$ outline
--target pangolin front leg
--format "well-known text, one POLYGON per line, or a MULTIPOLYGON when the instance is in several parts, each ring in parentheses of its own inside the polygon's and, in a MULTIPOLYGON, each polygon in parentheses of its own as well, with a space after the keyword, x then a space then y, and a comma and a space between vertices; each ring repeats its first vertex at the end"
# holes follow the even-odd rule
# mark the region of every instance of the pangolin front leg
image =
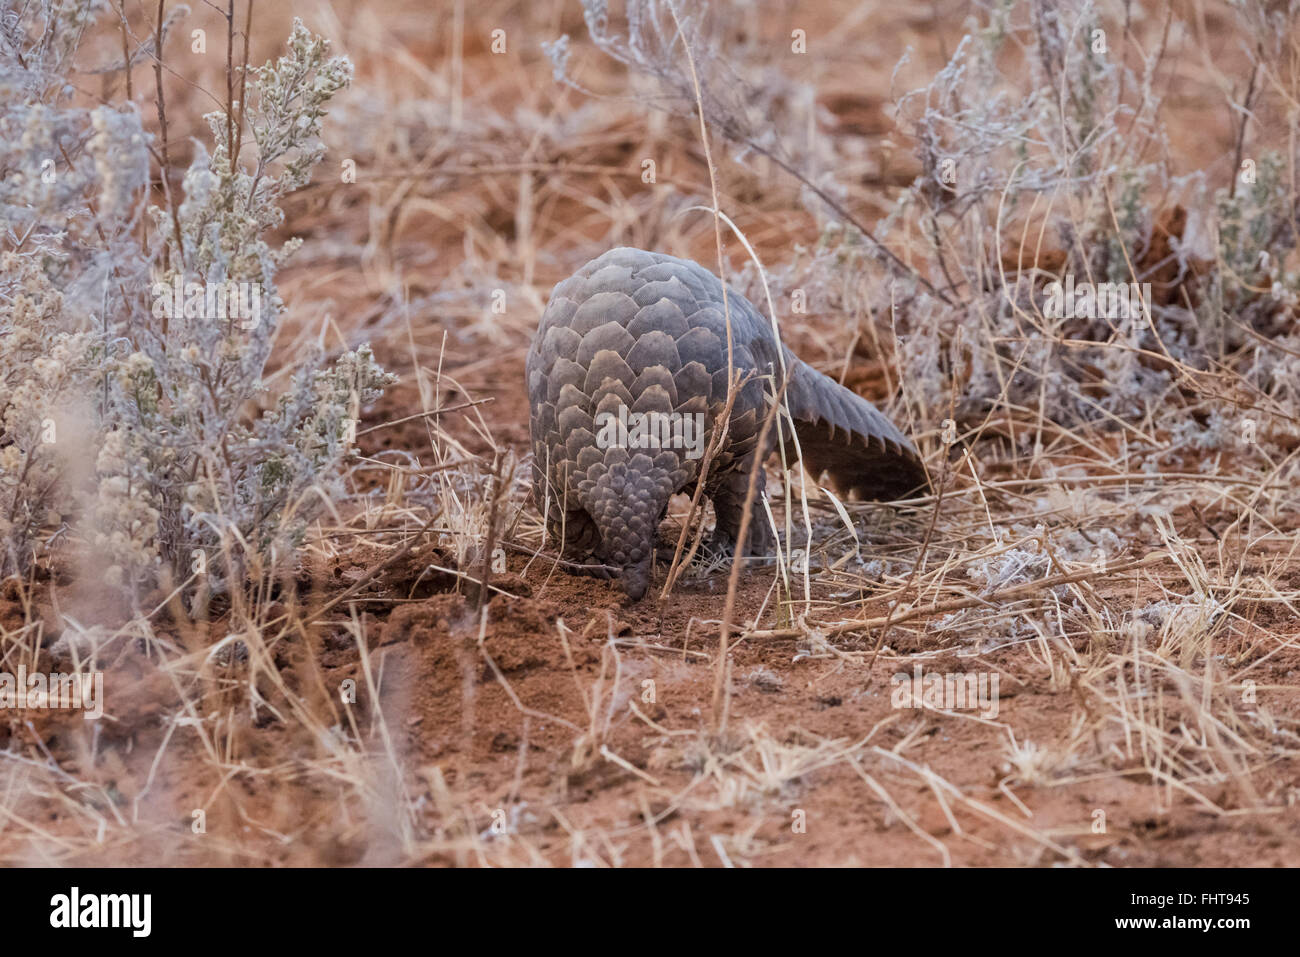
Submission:
POLYGON ((749 556, 768 555, 773 549, 774 539, 766 511, 762 506, 762 496, 766 482, 761 458, 752 452, 741 460, 736 467, 728 470, 709 486, 709 493, 715 516, 715 529, 709 546, 715 554, 730 555, 734 553, 745 511, 744 507, 750 490, 750 473, 755 470, 752 514, 746 538, 745 554, 749 556))

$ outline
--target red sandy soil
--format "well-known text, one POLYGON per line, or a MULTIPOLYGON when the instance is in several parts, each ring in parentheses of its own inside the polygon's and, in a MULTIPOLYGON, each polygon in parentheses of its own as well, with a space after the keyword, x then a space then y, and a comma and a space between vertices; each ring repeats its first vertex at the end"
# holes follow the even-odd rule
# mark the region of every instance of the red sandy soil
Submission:
MULTIPOLYGON (((327 617, 329 624, 284 635, 260 657, 239 644, 210 659, 205 650, 227 634, 229 610, 216 606, 212 624, 190 629, 159 613, 155 638, 193 656, 181 675, 159 666, 159 648, 140 636, 115 642, 105 668, 111 714, 91 732, 78 715, 21 712, 0 723, 0 746, 55 764, 62 775, 13 807, 49 844, 35 850, 12 820, 0 832, 0 859, 122 863, 309 864, 936 865, 1282 865, 1300 862, 1300 764, 1259 754, 1249 776, 1251 796, 1235 777, 1195 794, 1152 778, 1115 724, 1093 720, 1097 706, 1077 684, 1057 682, 1023 644, 984 654, 910 627, 894 628, 874 667, 826 653, 799 639, 741 640, 733 650, 726 730, 711 733, 717 640, 727 570, 681 581, 670 599, 626 603, 618 585, 552 571, 547 560, 512 552, 482 621, 474 586, 426 568, 452 559, 424 544, 327 617), (926 671, 998 671, 1002 710, 994 722, 891 707, 889 677, 935 646, 926 671), (1007 782, 1007 740, 1066 750, 1080 720, 1087 726, 1080 768, 1037 783, 1007 782), (372 760, 351 764, 314 726, 353 728, 372 760), (762 758, 808 762, 798 773, 762 773, 762 758), (98 837, 92 814, 70 810, 59 789, 102 817, 107 837, 98 837), (349 678, 361 689, 349 715, 336 691, 349 678), (193 833, 193 809, 206 808, 206 833, 193 833)), ((572 190, 590 189, 611 200, 613 180, 574 178, 550 195, 531 286, 541 299, 515 305, 497 342, 470 334, 462 307, 423 306, 408 317, 413 331, 379 324, 385 294, 360 251, 374 225, 359 194, 309 190, 288 217, 310 253, 282 273, 281 290, 305 329, 328 312, 351 342, 374 336, 379 361, 404 377, 362 423, 378 426, 422 409, 412 358, 459 381, 468 395, 443 386, 443 406, 474 399, 498 448, 528 454, 522 351, 551 284, 600 251, 608 238, 572 190), (322 237, 359 244, 332 258, 311 242, 322 237)), ((471 247, 478 260, 515 247, 520 180, 515 176, 439 182, 446 193, 395 216, 390 249, 411 298, 444 288, 471 247), (449 222, 457 215, 472 222, 472 242, 449 222)), ((864 66, 885 86, 894 59, 910 41, 931 70, 956 39, 957 16, 943 29, 884 5, 855 22, 842 50, 884 35, 864 66)), ((778 262, 791 241, 812 237, 789 183, 770 190, 723 166, 724 205, 740 205, 765 257, 778 262)), ((862 193, 908 183, 914 172, 904 150, 892 154, 883 97, 843 78, 828 85, 823 104, 844 128, 892 156, 862 193)), ((34 614, 46 623, 44 665, 61 630, 58 613, 121 622, 124 608, 68 572, 34 582, 34 614)), ((569 151, 557 145, 539 161, 632 165, 645 130, 633 103, 623 121, 569 151)), ((392 552, 362 542, 299 574, 307 601, 335 596, 392 552)), ((469 48, 467 76, 491 88, 466 109, 487 109, 549 83, 549 65, 528 50, 519 82, 492 88, 486 51, 469 48)), ((1231 126, 1201 116, 1206 91, 1200 85, 1176 105, 1196 121, 1174 126, 1174 150, 1197 138, 1206 156, 1230 151, 1231 126)), ((673 251, 712 262, 712 225, 642 226, 617 239, 674 243, 673 251)), ((430 432, 417 419, 363 435, 365 454, 400 447, 431 463, 430 432)), ((663 168, 702 197, 708 184, 690 122, 674 121, 681 140, 663 168)), ((403 32, 421 19, 399 4, 389 22, 413 60, 441 70, 447 43, 403 32)), ((770 595, 772 568, 754 565, 741 576, 736 618, 747 625, 770 595)), ((1261 686, 1296 686, 1300 651, 1287 648, 1250 673, 1261 686)), ((1248 628, 1215 650, 1241 668, 1273 648, 1248 628)), ((882 392, 879 357, 855 353, 845 379, 870 395, 882 392)), ((1296 622, 1271 604, 1260 608, 1254 625, 1280 639, 1297 635, 1296 622)), ((473 454, 487 455, 490 443, 460 414, 441 424, 473 454)), ((22 627, 24 606, 12 581, 0 593, 0 628, 22 627)), ((572 8, 518 29, 581 34, 572 8)), ((519 17, 510 7, 471 13, 467 35, 519 17)), ((1140 604, 1151 589, 1098 583, 1100 596, 1140 604)), ((1294 721, 1300 711, 1295 693, 1270 697, 1273 715, 1294 721)), ((875 632, 833 640, 848 655, 872 650, 875 632)), ((1176 687, 1167 685, 1164 721, 1185 719, 1176 687)), ((886 606, 868 593, 852 609, 863 617, 885 614, 886 606)), ((359 86, 381 65, 359 54, 359 86)), ((517 283, 522 265, 506 253, 499 266, 517 283)), ((276 600, 261 610, 265 622, 290 609, 276 600)), ((779 627, 768 604, 758 627, 779 627)), ((561 108, 572 112, 582 98, 566 93, 561 108)), ((1280 579, 1300 586, 1300 568, 1280 579)), ((814 579, 814 600, 830 591, 814 579)), ((561 110, 551 90, 542 105, 561 110)))
MULTIPOLYGON (((1063 776, 1051 785, 1003 788, 1006 736, 1061 747, 1088 702, 1078 688, 1052 686, 1044 668, 1016 647, 976 656, 960 645, 924 661, 927 672, 999 671, 1001 711, 994 723, 891 707, 889 675, 913 667, 906 654, 934 650, 900 627, 873 668, 809 655, 807 643, 793 639, 741 640, 732 653, 730 712, 721 738, 709 734, 717 628, 726 587, 725 571, 679 585, 670 601, 627 603, 616 585, 551 571, 544 560, 513 554, 492 598, 481 635, 476 592, 424 569, 448 559, 426 546, 390 568, 356 604, 390 741, 378 741, 357 644, 344 623, 281 640, 271 651, 282 689, 257 676, 248 656, 228 655, 208 667, 211 680, 256 683, 268 706, 229 714, 220 743, 249 767, 269 768, 321 751, 287 702, 342 716, 332 692, 350 677, 362 687, 355 718, 374 749, 394 749, 410 772, 406 793, 423 795, 413 819, 425 843, 413 859, 389 828, 383 773, 376 774, 377 806, 361 807, 321 777, 238 772, 225 784, 196 735, 169 727, 183 700, 142 639, 123 643, 106 671, 112 718, 100 723, 91 761, 81 718, 57 712, 18 715, 31 724, 0 724, 0 748, 39 740, 68 772, 91 785, 104 815, 138 819, 130 842, 73 854, 80 861, 328 864, 529 862, 691 865, 938 865, 946 860, 963 865, 1046 865, 1069 859, 1114 865, 1286 865, 1298 859, 1296 762, 1288 758, 1258 769, 1251 779, 1258 796, 1276 811, 1241 815, 1243 796, 1230 781, 1205 793, 1225 814, 1150 777, 1138 755, 1063 776), (769 789, 732 767, 730 791, 713 776, 713 761, 729 754, 758 767, 753 731, 794 753, 825 749, 828 761, 769 789), (988 810, 976 810, 874 749, 897 752, 915 768, 927 768, 988 810), (606 734, 594 740, 589 702, 604 673, 596 724, 613 715, 606 734), (192 808, 207 806, 206 836, 190 834, 192 808), (1098 808, 1107 815, 1104 834, 1091 829, 1098 808), (508 835, 493 834, 493 820, 507 822, 508 835)), ((483 385, 494 433, 522 444, 520 364, 499 363, 483 385)), ((360 545, 324 569, 325 582, 351 583, 383 555, 360 545)), ((772 574, 759 566, 742 576, 737 615, 748 620, 767 597, 772 574)), ((1262 686, 1295 685, 1300 656, 1291 650, 1273 656, 1252 674, 1262 686)), ((159 635, 196 648, 224 636, 220 619, 204 636, 169 629, 163 615, 159 635)), ((18 628, 23 618, 11 582, 0 608, 0 626, 18 628)), ((1240 666, 1263 652, 1232 642, 1224 651, 1240 666)), ((875 637, 839 638, 843 652, 869 651, 875 637)), ((1256 624, 1294 635, 1284 615, 1264 615, 1256 624)), ((42 825, 56 832, 72 822, 53 808, 42 825)), ((1123 740, 1112 727, 1095 736, 1098 749, 1123 740)), ((400 408, 409 398, 400 386, 384 404, 400 408)), ((883 605, 866 597, 861 614, 884 614, 883 605)), ((47 581, 39 591, 67 600, 66 591, 47 581)), ((57 635, 51 607, 37 605, 57 635)), ((231 700, 213 690, 213 706, 231 700)))

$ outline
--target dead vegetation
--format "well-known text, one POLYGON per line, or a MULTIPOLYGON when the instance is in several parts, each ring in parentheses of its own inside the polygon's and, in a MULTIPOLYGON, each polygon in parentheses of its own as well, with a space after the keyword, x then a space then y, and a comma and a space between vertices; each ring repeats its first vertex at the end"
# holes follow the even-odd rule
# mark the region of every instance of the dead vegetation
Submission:
MULTIPOLYGON (((319 0, 293 9, 356 68, 324 124, 325 157, 311 185, 286 197, 284 234, 305 240, 275 280, 286 307, 269 377, 283 382, 308 342, 340 354, 365 342, 399 382, 361 417, 350 467, 291 560, 251 556, 243 583, 199 608, 175 588, 143 592, 135 604, 101 582, 88 545, 70 539, 0 586, 0 670, 99 670, 105 674, 106 718, 45 710, 0 715, 0 859, 11 862, 541 865, 1286 864, 1300 854, 1300 693, 1296 327, 1296 11, 1273 4, 941 4, 921 14, 878 3, 768 4, 744 22, 674 5, 597 3, 373 5, 319 0), (666 595, 626 606, 616 588, 565 574, 529 498, 523 354, 552 283, 615 244, 667 250, 715 268, 776 318, 794 351, 874 400, 919 440, 936 494, 886 507, 841 501, 773 462, 766 491, 781 553, 738 569, 697 556, 666 595), (1080 282, 1151 284, 1149 307, 1133 316, 1047 316, 1046 287, 1070 273, 1080 282), (898 679, 916 672, 998 677, 997 711, 898 701, 898 679)), ((166 103, 177 182, 209 90, 225 90, 225 55, 178 59, 166 103)), ((270 56, 289 14, 253 4, 250 61, 270 56)), ((682 497, 663 532, 668 553, 703 520, 682 497)), ((203 7, 189 20, 224 38, 227 19, 203 7)), ((148 55, 136 67, 136 98, 150 115, 148 55)), ((157 12, 125 5, 126 21, 143 37, 157 12)), ((121 94, 123 70, 93 83, 121 94)))

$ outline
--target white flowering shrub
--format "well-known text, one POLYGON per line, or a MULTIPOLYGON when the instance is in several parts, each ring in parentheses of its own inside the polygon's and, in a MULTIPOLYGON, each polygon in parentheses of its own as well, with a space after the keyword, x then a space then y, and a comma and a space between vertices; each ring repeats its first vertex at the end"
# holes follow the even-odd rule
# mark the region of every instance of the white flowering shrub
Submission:
MULTIPOLYGON (((75 472, 74 437, 82 437, 104 354, 105 328, 95 321, 111 255, 134 224, 126 196, 139 194, 148 181, 148 159, 138 114, 102 106, 90 110, 68 105, 70 72, 78 40, 93 21, 95 4, 88 2, 29 4, 21 17, 7 6, 0 22, 0 578, 24 570, 37 550, 43 530, 56 535, 65 514, 74 510, 67 476, 75 472)), ((120 268, 117 275, 138 283, 148 272, 136 254, 131 278, 120 268)))
MULTIPOLYGON (((1300 278, 1289 263, 1296 245, 1287 156, 1261 149, 1229 186, 1212 190, 1201 170, 1178 176, 1171 168, 1154 60, 1135 69, 1125 65, 1110 10, 1088 0, 1044 0, 989 8, 986 22, 970 32, 931 83, 898 99, 899 123, 913 139, 922 170, 881 231, 929 237, 927 275, 943 277, 948 304, 922 288, 902 297, 896 313, 903 375, 921 418, 933 428, 951 415, 966 429, 1028 409, 1066 427, 1118 431, 1124 422, 1147 421, 1172 439, 1154 446, 1127 435, 1128 452, 1159 466, 1195 467, 1206 448, 1258 446, 1271 454, 1287 449, 1300 403, 1293 318, 1300 278), (1118 284, 1143 291, 1141 308, 1104 312, 1099 298, 1075 315, 1052 309, 1048 289, 1068 279, 1098 290, 1118 284), (1242 396, 1258 407, 1258 431, 1243 442, 1242 396), (1240 385, 1223 387, 1227 371, 1240 385)), ((1294 11, 1249 27, 1260 36, 1286 33, 1294 11)), ((1024 447, 1037 435, 1022 429, 1017 437, 1024 447)))
POLYGON ((0 572, 20 571, 34 554, 34 541, 53 517, 76 513, 72 526, 101 558, 109 579, 136 587, 166 576, 177 582, 194 576, 197 592, 221 592, 251 554, 283 556, 299 540, 314 512, 335 493, 361 410, 391 382, 365 346, 325 366, 321 355, 300 356, 289 387, 279 396, 268 396, 261 380, 284 308, 275 286, 276 271, 299 244, 270 245, 266 233, 284 223, 279 201, 307 182, 325 150, 318 137, 327 102, 351 80, 351 65, 295 19, 284 56, 247 72, 245 108, 232 104, 207 116, 212 147, 199 146, 178 190, 168 190, 163 207, 147 206, 151 141, 132 105, 79 109, 65 78, 76 52, 74 39, 92 24, 97 4, 46 0, 21 14, 5 13, 0 86, 7 97, 0 124, 5 269, 0 288, 0 519, 0 572), (59 415, 77 415, 95 438, 93 462, 78 448, 76 457, 40 439, 59 415))
MULTIPOLYGON (((1142 349, 1156 349, 1143 309, 1110 316, 1049 307, 1048 284, 1072 275, 1081 286, 1150 282, 1140 259, 1151 244, 1154 223, 1145 198, 1148 185, 1169 183, 1163 128, 1157 117, 1160 101, 1150 70, 1135 74, 1110 50, 1100 9, 1087 0, 1052 1, 992 8, 986 25, 969 33, 930 83, 897 99, 898 122, 912 138, 922 172, 881 229, 886 234, 919 223, 931 274, 943 277, 948 304, 919 288, 899 311, 900 359, 905 380, 922 384, 913 395, 925 420, 935 425, 953 413, 961 425, 975 426, 1000 407, 1042 409, 1052 420, 1069 425, 1145 415, 1148 404, 1170 390, 1168 368, 1139 360, 1142 349), (1008 47, 1023 47, 1014 67, 1007 67, 1008 47)), ((1202 347, 1193 315, 1147 302, 1163 338, 1174 342, 1181 358, 1202 347)), ((1185 265, 1186 250, 1175 250, 1179 266, 1185 265)))
POLYGON ((65 331, 64 300, 32 257, 7 252, 0 257, 0 578, 21 571, 32 557, 41 528, 59 519, 60 477, 66 465, 59 450, 60 425, 67 431, 67 412, 94 387, 93 354, 99 340, 89 334, 65 331))

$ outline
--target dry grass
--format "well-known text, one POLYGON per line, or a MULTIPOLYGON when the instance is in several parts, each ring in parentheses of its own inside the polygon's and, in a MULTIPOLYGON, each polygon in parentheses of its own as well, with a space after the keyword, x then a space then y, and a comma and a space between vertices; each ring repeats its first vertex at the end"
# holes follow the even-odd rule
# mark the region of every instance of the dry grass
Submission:
MULTIPOLYGON (((710 33, 717 45, 686 88, 612 61, 588 39, 577 3, 465 5, 355 4, 317 0, 293 10, 355 60, 357 80, 329 118, 327 170, 355 159, 355 185, 324 174, 291 201, 286 231, 307 241, 279 285, 291 311, 276 352, 282 379, 301 345, 321 338, 336 350, 367 340, 403 384, 361 423, 362 455, 293 562, 249 568, 248 581, 200 619, 172 592, 153 595, 143 615, 115 606, 88 574, 58 570, 4 583, 0 670, 90 663, 107 674, 109 716, 101 723, 20 713, 0 740, 0 861, 34 863, 617 865, 1255 863, 1294 860, 1300 759, 1300 568, 1294 394, 1255 373, 1296 341, 1257 301, 1179 279, 1146 326, 1099 332, 1045 319, 1029 294, 1073 256, 1081 274, 1098 262, 1086 243, 1113 240, 1109 264, 1138 282, 1160 222, 1120 229, 1125 201, 1107 190, 1025 189, 1010 216, 1011 181, 978 179, 967 197, 911 187, 935 155, 886 118, 892 90, 924 86, 943 69, 979 5, 940 4, 933 19, 882 5, 830 2, 811 12, 775 4, 754 24, 710 33), (937 493, 886 507, 838 501, 795 470, 770 468, 767 505, 789 553, 729 572, 683 546, 707 516, 683 499, 670 510, 671 538, 688 557, 673 588, 633 608, 559 567, 529 494, 522 356, 552 283, 619 243, 656 248, 728 267, 735 286, 774 306, 792 349, 868 394, 918 438, 937 493), (924 670, 998 674, 1002 712, 890 707, 890 675, 924 670), (754 113, 727 130, 712 113, 732 106, 716 87, 732 69, 765 86, 754 113), (1176 341, 1174 323, 1217 308, 1218 326, 1249 325, 1198 352, 1176 341), (1257 441, 1196 448, 1218 417, 1254 419, 1257 441), (565 33, 578 90, 555 82, 539 44, 565 33), (1076 248, 1056 248, 1042 226, 1054 215, 1072 228, 1076 248), (808 30, 813 54, 789 55, 794 28, 808 30), (808 315, 787 311, 793 289, 810 292, 808 315), (926 327, 940 337, 921 376, 926 327), (494 28, 506 30, 506 53, 490 51, 494 28), (642 182, 642 159, 655 160, 656 183, 642 182), (868 228, 888 254, 842 225, 868 228), (1185 843, 1147 841, 1161 827, 1185 843), (917 47, 895 74, 902 43, 917 47)), ((1092 173, 1163 137, 1164 180, 1147 186, 1151 209, 1174 209, 1183 173, 1225 185, 1241 156, 1288 144, 1263 122, 1296 102, 1284 49, 1251 57, 1213 35, 1253 36, 1219 3, 1123 24, 1124 5, 1102 6, 1112 46, 1143 82, 1095 120, 1105 139, 1092 173), (1179 83, 1178 103, 1143 100, 1179 83)), ((171 81, 167 105, 173 151, 197 128, 204 90, 225 81, 214 59, 171 81)), ((251 60, 268 53, 283 13, 255 6, 251 60)), ((958 162, 989 160, 972 132, 958 162)), ((1066 134, 1045 151, 1081 150, 1066 134)))

